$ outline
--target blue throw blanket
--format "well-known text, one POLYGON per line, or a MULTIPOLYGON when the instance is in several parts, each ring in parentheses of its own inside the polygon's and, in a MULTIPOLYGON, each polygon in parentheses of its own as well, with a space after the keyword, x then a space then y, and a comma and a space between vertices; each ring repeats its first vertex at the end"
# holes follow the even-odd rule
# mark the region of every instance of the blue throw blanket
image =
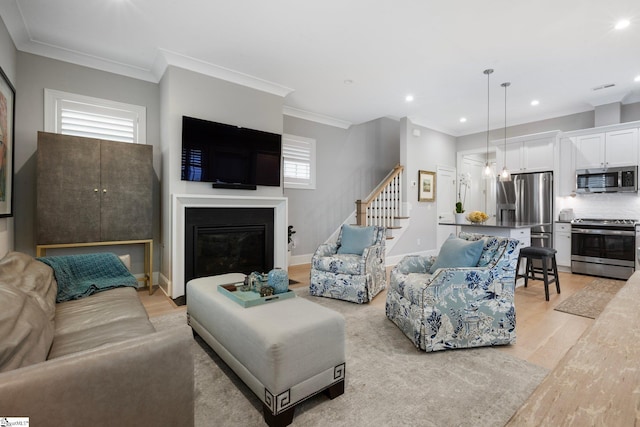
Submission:
POLYGON ((137 287, 137 280, 127 269, 120 259, 114 253, 95 253, 91 254, 62 256, 42 257, 36 259, 48 265, 53 269, 58 286, 56 302, 68 301, 88 296, 94 293, 123 286, 130 286, 137 287))

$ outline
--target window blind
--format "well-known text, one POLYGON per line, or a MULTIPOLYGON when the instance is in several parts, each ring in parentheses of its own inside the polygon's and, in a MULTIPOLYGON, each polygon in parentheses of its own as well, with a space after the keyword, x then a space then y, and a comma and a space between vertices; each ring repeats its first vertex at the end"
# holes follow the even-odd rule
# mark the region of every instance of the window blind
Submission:
POLYGON ((146 110, 144 107, 107 100, 53 90, 45 89, 45 131, 70 135, 134 143, 145 143, 146 110))
POLYGON ((311 189, 315 188, 315 140, 313 139, 289 135, 283 135, 283 148, 282 146, 284 184, 285 188, 307 188, 311 189))

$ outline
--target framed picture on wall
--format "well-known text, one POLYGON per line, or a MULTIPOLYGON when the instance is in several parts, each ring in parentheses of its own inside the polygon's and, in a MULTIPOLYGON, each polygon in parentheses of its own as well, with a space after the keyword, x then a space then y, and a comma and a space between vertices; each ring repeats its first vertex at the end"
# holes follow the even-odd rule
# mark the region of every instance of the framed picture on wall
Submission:
POLYGON ((419 170, 418 191, 418 201, 423 202, 431 202, 435 201, 435 194, 436 176, 435 172, 419 170))
POLYGON ((14 148, 14 123, 15 101, 15 90, 1 67, 0 69, 0 217, 8 217, 13 216, 13 170, 14 148))

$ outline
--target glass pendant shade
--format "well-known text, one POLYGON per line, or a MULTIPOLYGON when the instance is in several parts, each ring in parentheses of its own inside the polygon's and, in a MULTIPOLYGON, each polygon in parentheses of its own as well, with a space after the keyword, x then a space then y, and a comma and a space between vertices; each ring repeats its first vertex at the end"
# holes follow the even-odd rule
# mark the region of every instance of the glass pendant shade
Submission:
POLYGON ((488 163, 486 163, 484 168, 483 171, 483 178, 485 179, 489 179, 493 177, 493 171, 491 165, 488 163))
POLYGON ((502 182, 511 181, 511 175, 507 169, 505 165, 499 177, 499 180, 502 182))

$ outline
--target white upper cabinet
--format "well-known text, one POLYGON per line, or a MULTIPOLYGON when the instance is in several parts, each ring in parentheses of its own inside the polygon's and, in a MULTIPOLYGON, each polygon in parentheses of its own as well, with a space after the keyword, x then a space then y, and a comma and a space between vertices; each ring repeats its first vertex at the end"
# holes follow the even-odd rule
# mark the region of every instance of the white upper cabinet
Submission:
POLYGON ((576 168, 575 163, 575 142, 576 138, 564 137, 559 138, 558 156, 559 158, 557 162, 558 167, 554 171, 556 178, 558 196, 575 196, 576 179, 575 172, 576 168))
POLYGON ((552 134, 547 133, 507 139, 506 150, 503 142, 502 146, 496 141, 496 159, 497 171, 500 172, 506 163, 509 173, 522 173, 548 171, 554 170, 554 144, 556 132, 552 132, 552 134))
POLYGON ((623 166, 638 165, 638 128, 626 129, 576 136, 576 169, 600 168, 623 166))
POLYGON ((523 144, 523 164, 525 172, 548 171, 553 170, 554 162, 554 138, 544 138, 530 141, 525 141, 523 144))

